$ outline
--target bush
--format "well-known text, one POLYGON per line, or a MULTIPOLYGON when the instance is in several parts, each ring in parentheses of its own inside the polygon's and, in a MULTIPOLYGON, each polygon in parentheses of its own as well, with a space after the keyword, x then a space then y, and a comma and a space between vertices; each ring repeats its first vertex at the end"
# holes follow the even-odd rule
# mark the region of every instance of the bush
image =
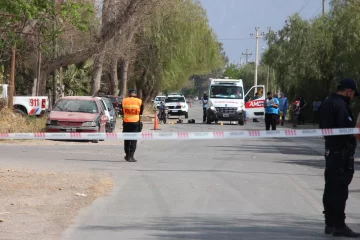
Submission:
POLYGON ((4 108, 0 110, 0 133, 4 133, 25 132, 29 133, 32 132, 39 132, 43 131, 44 128, 46 123, 46 118, 44 117, 39 118, 34 116, 22 116, 18 114, 13 113, 12 111, 7 108, 4 108))

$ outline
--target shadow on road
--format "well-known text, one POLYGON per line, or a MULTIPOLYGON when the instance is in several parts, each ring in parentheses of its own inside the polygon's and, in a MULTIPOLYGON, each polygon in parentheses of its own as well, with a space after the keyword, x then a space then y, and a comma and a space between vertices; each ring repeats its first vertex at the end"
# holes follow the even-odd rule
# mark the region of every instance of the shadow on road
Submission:
POLYGON ((210 146, 208 147, 215 148, 222 148, 221 152, 222 151, 227 152, 231 151, 242 152, 252 152, 264 154, 269 153, 280 153, 286 155, 302 155, 319 156, 323 156, 319 152, 308 147, 302 146, 298 146, 294 145, 290 146, 258 145, 238 145, 236 146, 210 146))
POLYGON ((147 237, 151 237, 157 239, 165 239, 169 240, 176 239, 209 240, 231 240, 248 239, 267 240, 271 239, 282 240, 293 240, 298 239, 304 240, 329 239, 323 232, 324 225, 322 221, 311 219, 302 218, 298 216, 282 214, 263 214, 261 215, 254 215, 250 217, 242 216, 237 216, 226 218, 216 215, 205 215, 186 217, 168 217, 150 218, 146 220, 147 224, 140 224, 112 226, 87 226, 81 227, 81 231, 127 232, 132 231, 140 232, 144 231, 148 233, 147 237))

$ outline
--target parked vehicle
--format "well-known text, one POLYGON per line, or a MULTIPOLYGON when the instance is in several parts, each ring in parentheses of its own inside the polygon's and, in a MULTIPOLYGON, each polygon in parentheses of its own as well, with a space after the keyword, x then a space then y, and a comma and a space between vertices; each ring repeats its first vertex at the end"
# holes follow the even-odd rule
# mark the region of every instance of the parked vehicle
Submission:
MULTIPOLYGON (((13 98, 13 102, 14 112, 22 115, 26 115, 41 116, 46 113, 46 112, 49 108, 49 100, 47 96, 14 96, 13 98)), ((0 84, 0 98, 3 99, 7 99, 8 97, 8 84, 0 84)))
POLYGON ((185 118, 188 118, 188 104, 187 104, 184 96, 182 95, 168 95, 166 99, 165 100, 165 104, 168 109, 169 109, 168 114, 170 116, 185 116, 185 118))
POLYGON ((207 115, 207 124, 211 124, 213 122, 217 123, 219 120, 224 121, 237 121, 239 125, 244 125, 245 121, 245 117, 250 119, 253 118, 264 118, 264 110, 263 103, 265 99, 264 93, 260 98, 249 101, 245 99, 250 99, 250 94, 253 94, 258 88, 265 92, 265 85, 252 86, 245 96, 244 93, 243 81, 240 79, 232 79, 226 78, 224 79, 209 79, 209 87, 208 91, 209 97, 206 113, 207 115), (244 115, 246 110, 246 116, 244 115))
POLYGON ((122 97, 118 96, 106 95, 107 96, 103 96, 109 99, 111 100, 109 101, 111 101, 116 113, 117 117, 121 115, 122 115, 122 110, 121 105, 122 101, 122 97))
POLYGON ((116 125, 116 118, 117 118, 115 110, 112 104, 112 103, 109 98, 103 97, 102 96, 102 100, 103 100, 105 104, 107 109, 105 109, 109 112, 109 116, 110 116, 108 123, 107 121, 107 127, 106 125, 107 132, 114 132, 116 125))
MULTIPOLYGON (((67 96, 69 97, 64 97, 57 101, 53 108, 48 115, 45 128, 46 132, 106 132, 106 123, 108 119, 105 114, 102 105, 101 101, 97 98, 84 96, 67 96)), ((91 141, 96 143, 100 140, 93 140, 91 141)))
POLYGON ((156 96, 154 100, 152 100, 153 104, 153 109, 155 110, 159 109, 160 103, 164 101, 165 101, 166 97, 167 96, 156 96))

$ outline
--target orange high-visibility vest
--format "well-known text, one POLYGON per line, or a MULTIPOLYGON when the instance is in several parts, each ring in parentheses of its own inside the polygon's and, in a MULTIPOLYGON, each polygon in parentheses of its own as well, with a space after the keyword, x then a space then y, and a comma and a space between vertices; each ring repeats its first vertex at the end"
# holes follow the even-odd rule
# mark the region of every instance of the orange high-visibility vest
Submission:
POLYGON ((142 100, 138 98, 131 97, 127 97, 122 100, 123 115, 124 115, 123 121, 126 122, 139 122, 140 120, 140 113, 142 102, 142 100))

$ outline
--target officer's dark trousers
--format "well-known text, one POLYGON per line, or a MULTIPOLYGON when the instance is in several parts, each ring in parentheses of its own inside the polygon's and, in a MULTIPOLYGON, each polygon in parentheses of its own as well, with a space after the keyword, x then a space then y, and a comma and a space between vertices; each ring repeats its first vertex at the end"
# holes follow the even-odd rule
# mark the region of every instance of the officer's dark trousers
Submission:
POLYGON ((345 214, 346 200, 347 202, 349 192, 348 187, 352 180, 353 176, 353 172, 347 171, 344 172, 342 169, 325 169, 325 187, 323 197, 323 201, 325 218, 325 222, 327 226, 343 227, 345 224, 345 214))
POLYGON ((265 116, 265 120, 266 130, 270 130, 270 125, 272 128, 272 130, 276 130, 276 119, 277 121, 278 114, 270 114, 266 113, 265 116))
POLYGON ((206 114, 206 108, 203 108, 203 122, 205 122, 207 117, 206 114))
MULTIPOLYGON (((124 148, 125 152, 127 155, 132 154, 134 154, 136 150, 137 145, 137 141, 135 140, 125 140, 124 143, 124 148)), ((140 130, 140 124, 139 122, 133 123, 123 122, 123 131, 124 133, 129 132, 139 132, 140 130)))

